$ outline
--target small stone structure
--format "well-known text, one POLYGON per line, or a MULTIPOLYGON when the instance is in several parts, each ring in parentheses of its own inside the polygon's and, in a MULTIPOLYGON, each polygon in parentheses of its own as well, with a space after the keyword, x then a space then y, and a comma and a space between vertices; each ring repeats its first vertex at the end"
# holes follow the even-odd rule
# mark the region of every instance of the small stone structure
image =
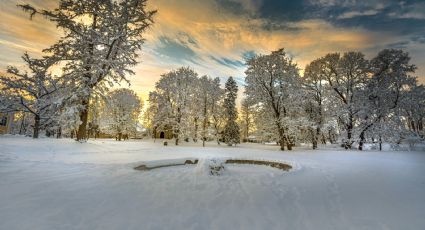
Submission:
POLYGON ((173 137, 173 133, 171 129, 156 129, 154 132, 154 137, 157 139, 172 139, 173 137))
POLYGON ((14 114, 12 113, 0 113, 0 134, 9 134, 11 131, 13 121, 14 117, 14 114))
MULTIPOLYGON (((224 164, 245 164, 260 165, 272 167, 278 169, 285 171, 289 171, 292 167, 291 165, 284 163, 273 161, 260 160, 238 159, 228 159, 224 161, 222 161, 215 159, 211 159, 209 165, 209 169, 210 175, 221 175, 225 168, 224 169, 224 164)), ((176 166, 191 164, 198 164, 198 159, 194 159, 196 160, 187 160, 183 163, 167 164, 149 167, 145 165, 141 165, 134 168, 134 169, 144 171, 150 170, 158 168, 176 166)))

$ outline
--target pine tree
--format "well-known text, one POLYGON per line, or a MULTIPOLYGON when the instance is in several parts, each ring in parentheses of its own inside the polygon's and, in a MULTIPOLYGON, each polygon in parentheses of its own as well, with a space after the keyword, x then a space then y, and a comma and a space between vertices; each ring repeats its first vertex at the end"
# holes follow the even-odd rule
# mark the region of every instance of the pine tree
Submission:
POLYGON ((236 99, 237 95, 238 87, 236 83, 231 76, 225 84, 225 94, 224 105, 225 113, 227 120, 224 129, 223 133, 224 137, 224 141, 230 146, 240 143, 240 135, 239 126, 236 121, 238 114, 236 108, 236 99))

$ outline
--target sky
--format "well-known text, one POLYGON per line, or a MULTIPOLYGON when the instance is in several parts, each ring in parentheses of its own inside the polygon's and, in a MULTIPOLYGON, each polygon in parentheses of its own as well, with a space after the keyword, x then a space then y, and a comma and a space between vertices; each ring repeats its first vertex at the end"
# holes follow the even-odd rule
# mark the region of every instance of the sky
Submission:
MULTIPOLYGON (((244 82, 245 60, 255 54, 267 54, 282 47, 295 61, 302 72, 306 65, 313 60, 332 52, 361 51, 369 58, 373 58, 380 50, 387 48, 400 48, 408 52, 412 58, 411 62, 419 67, 414 75, 418 76, 420 83, 425 83, 425 0, 398 1, 384 0, 267 0, 151 0, 148 4, 148 8, 158 10, 154 24, 145 34, 146 41, 140 55, 140 64, 134 67, 136 75, 129 77, 131 84, 130 88, 134 90, 145 100, 162 74, 182 66, 189 66, 201 75, 221 78, 223 83, 229 76, 233 76, 242 88, 244 82)), ((16 7, 17 3, 25 2, 41 8, 54 8, 58 2, 47 0, 0 0, 0 72, 4 71, 7 65, 23 66, 20 57, 25 51, 37 57, 41 55, 41 50, 54 43, 61 35, 54 24, 39 16, 30 21, 27 14, 16 7)))

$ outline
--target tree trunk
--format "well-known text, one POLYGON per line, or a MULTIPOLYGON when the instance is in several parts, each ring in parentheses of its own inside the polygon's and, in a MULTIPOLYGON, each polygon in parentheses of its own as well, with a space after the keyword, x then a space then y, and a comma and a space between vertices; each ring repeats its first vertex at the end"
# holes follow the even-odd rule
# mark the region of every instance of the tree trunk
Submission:
POLYGON ((195 129, 194 134, 193 141, 196 143, 198 139, 198 131, 199 127, 198 122, 198 120, 197 116, 194 120, 195 125, 195 129))
POLYGON ((177 109, 177 122, 178 128, 175 133, 174 136, 175 134, 175 145, 177 146, 179 143, 180 126, 181 122, 181 110, 179 106, 177 109))
POLYGON ((363 150, 363 147, 365 139, 365 133, 363 130, 360 134, 360 140, 358 149, 361 151, 363 150))
POLYGON ((335 143, 334 136, 331 130, 331 129, 328 130, 329 140, 330 144, 334 144, 335 143))
POLYGON ((76 140, 79 141, 86 140, 87 138, 87 126, 89 107, 89 99, 87 99, 82 101, 82 105, 84 108, 80 113, 80 118, 81 124, 80 124, 78 129, 77 136, 76 140))
POLYGON ((349 119, 347 126, 347 139, 345 145, 345 149, 351 149, 352 145, 352 138, 353 122, 353 117, 351 113, 350 112, 349 119))
POLYGON ((318 139, 317 135, 316 133, 315 135, 313 130, 311 131, 312 133, 312 147, 313 151, 315 149, 317 149, 318 142, 317 138, 318 139))
POLYGON ((321 141, 323 145, 326 145, 326 139, 325 135, 321 132, 321 141))
POLYGON ((59 126, 56 137, 57 139, 61 138, 62 132, 61 126, 60 128, 59 126))
POLYGON ((215 120, 214 128, 215 130, 215 137, 218 145, 222 145, 220 143, 219 133, 219 129, 217 124, 215 120))
POLYGON ((287 138, 284 139, 286 139, 287 147, 288 150, 292 150, 293 145, 292 141, 287 138))
POLYGON ((280 124, 278 124, 279 138, 279 140, 280 150, 283 151, 285 150, 286 139, 284 133, 284 129, 280 127, 280 124))
POLYGON ((247 142, 248 142, 249 134, 250 121, 248 111, 247 112, 245 119, 245 140, 242 141, 247 142))
POLYGON ((207 97, 204 97, 204 103, 203 116, 204 120, 203 118, 202 137, 203 147, 205 147, 206 135, 207 124, 208 120, 207 113, 207 97))
POLYGON ((19 133, 21 136, 24 130, 25 133, 25 114, 27 113, 23 113, 22 121, 21 124, 19 132, 19 133))
POLYGON ((175 145, 177 146, 179 143, 179 137, 177 133, 175 136, 175 145))
POLYGON ((202 134, 203 147, 205 147, 206 137, 207 120, 207 119, 208 118, 204 117, 203 126, 203 136, 202 134))
POLYGON ((118 141, 121 141, 122 139, 122 133, 120 131, 118 134, 118 141))
POLYGON ((40 121, 40 117, 39 115, 35 115, 34 120, 33 136, 34 139, 38 138, 39 136, 40 121))
POLYGON ((382 151, 382 138, 383 137, 379 136, 379 150, 382 151))

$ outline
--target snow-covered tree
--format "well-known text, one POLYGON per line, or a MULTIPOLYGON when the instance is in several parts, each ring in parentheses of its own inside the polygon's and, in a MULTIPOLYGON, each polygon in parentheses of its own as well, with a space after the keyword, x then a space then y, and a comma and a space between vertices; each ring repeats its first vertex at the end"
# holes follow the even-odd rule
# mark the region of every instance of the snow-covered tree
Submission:
POLYGON ((223 127, 225 123, 225 114, 223 102, 224 95, 224 91, 225 90, 220 87, 220 80, 219 78, 215 78, 212 83, 211 87, 211 106, 210 110, 211 118, 211 125, 213 130, 214 136, 216 140, 218 145, 220 145, 220 134, 222 131, 223 127))
POLYGON ((358 117, 360 110, 358 103, 361 99, 362 94, 361 92, 365 85, 368 77, 368 61, 365 59, 363 54, 358 52, 346 52, 342 56, 338 53, 327 54, 327 55, 319 59, 322 67, 322 73, 328 86, 333 93, 333 97, 335 100, 334 112, 337 117, 338 121, 346 135, 344 142, 345 148, 350 149, 354 141, 354 131, 356 120, 358 117))
MULTIPOLYGON (((308 135, 312 143, 312 148, 316 150, 319 140, 322 144, 326 144, 326 131, 331 131, 323 129, 325 126, 330 127, 328 123, 331 118, 331 113, 330 115, 326 106, 329 102, 329 89, 326 83, 326 79, 323 71, 325 63, 322 59, 316 59, 306 66, 302 80, 302 84, 304 93, 304 107, 308 121, 311 124, 308 128, 308 135)), ((329 137, 330 141, 333 138, 329 137)))
POLYGON ((154 100, 156 100, 155 94, 154 92, 150 92, 148 97, 149 105, 144 112, 142 117, 143 119, 143 127, 145 128, 146 132, 149 137, 154 137, 155 133, 155 117, 158 111, 158 103, 154 100))
MULTIPOLYGON (((365 135, 373 126, 386 120, 387 122, 390 117, 399 121, 396 123, 402 123, 398 119, 402 115, 400 110, 401 102, 409 103, 403 99, 408 91, 413 88, 416 82, 415 78, 409 76, 409 74, 414 72, 416 68, 416 65, 409 64, 410 59, 409 54, 401 50, 389 49, 384 49, 377 56, 370 61, 370 65, 371 79, 367 80, 367 85, 362 93, 364 100, 360 102, 359 107, 362 109, 360 113, 359 138, 359 150, 362 150, 366 138, 365 135)), ((379 136, 380 144, 381 142, 381 136, 379 136)))
POLYGON ((276 131, 276 123, 274 122, 274 118, 273 113, 269 113, 271 112, 264 106, 259 105, 255 105, 253 111, 254 109, 253 116, 253 121, 255 124, 255 129, 253 133, 256 137, 257 140, 263 142, 261 143, 270 142, 274 142, 279 143, 279 137, 277 132, 276 131))
POLYGON ((202 119, 202 138, 204 148, 205 146, 205 142, 209 136, 208 133, 210 124, 214 122, 214 117, 218 117, 215 113, 219 111, 213 111, 217 108, 217 104, 221 100, 223 91, 220 87, 220 82, 219 78, 213 79, 207 76, 202 76, 199 80, 198 86, 199 90, 199 94, 195 95, 196 99, 195 101, 194 108, 195 112, 200 112, 200 116, 202 119))
POLYGON ((100 122, 102 130, 107 133, 112 134, 120 141, 124 136, 128 136, 135 133, 137 128, 137 124, 141 110, 142 103, 140 99, 135 92, 129 89, 122 88, 112 91, 107 95, 104 108, 103 114, 100 122))
POLYGON ((59 78, 54 77, 48 72, 49 68, 52 64, 49 58, 36 59, 32 58, 26 53, 22 57, 22 58, 26 65, 28 71, 20 71, 17 67, 9 66, 7 69, 7 74, 0 77, 0 85, 2 85, 2 91, 3 97, 0 97, 0 111, 7 112, 22 112, 30 114, 33 118, 33 122, 32 126, 33 130, 32 138, 38 138, 40 128, 45 126, 52 122, 53 116, 56 111, 53 109, 55 98, 55 94, 59 88, 59 78))
POLYGON ((241 111, 240 109, 241 115, 240 122, 241 126, 242 138, 243 141, 248 141, 248 139, 251 133, 254 129, 254 107, 252 103, 249 99, 250 98, 245 97, 242 101, 241 106, 241 111))
POLYGON ((63 33, 63 37, 44 52, 51 53, 54 62, 64 64, 63 75, 68 81, 68 86, 75 86, 71 93, 76 96, 67 98, 81 105, 72 108, 79 110, 79 126, 76 140, 85 140, 87 135, 86 129, 88 117, 90 97, 95 93, 104 94, 108 87, 123 80, 127 82, 127 76, 135 73, 129 68, 137 64, 138 52, 141 48, 144 41, 143 34, 152 23, 152 18, 156 11, 146 11, 147 0, 128 0, 124 1, 106 0, 97 1, 91 0, 60 0, 57 8, 53 10, 40 10, 28 4, 18 5, 24 10, 29 12, 31 18, 37 14, 41 14, 54 23, 63 33))
POLYGON ((197 81, 197 73, 193 70, 187 67, 183 67, 176 70, 168 72, 168 73, 161 75, 161 79, 155 84, 155 91, 151 92, 149 100, 151 106, 155 106, 157 109, 154 119, 154 125, 155 129, 172 129, 175 140, 175 144, 178 145, 181 138, 188 137, 188 133, 190 132, 190 127, 192 127, 190 114, 191 115, 190 105, 193 101, 195 84, 197 81))
POLYGON ((102 97, 95 95, 97 96, 91 97, 91 100, 89 110, 89 114, 87 132, 87 138, 88 138, 92 137, 97 138, 100 133, 100 125, 102 117, 102 113, 105 109, 105 99, 104 101, 102 97))
POLYGON ((424 127, 425 121, 425 85, 418 85, 416 81, 413 87, 411 87, 409 91, 405 93, 404 97, 402 98, 401 107, 403 114, 406 118, 407 127, 409 131, 420 137, 425 138, 425 131, 424 127))
POLYGON ((224 102, 223 106, 225 110, 226 122, 223 132, 223 137, 226 144, 230 146, 240 143, 240 131, 239 126, 236 121, 238 114, 236 107, 236 102, 238 87, 236 81, 231 77, 229 77, 225 85, 225 95, 224 102))
MULTIPOLYGON (((297 108, 300 104, 297 99, 298 95, 297 90, 300 90, 299 81, 299 74, 297 66, 286 54, 282 48, 267 55, 261 55, 255 56, 247 61, 248 68, 245 72, 246 76, 245 80, 246 84, 246 95, 259 106, 263 107, 262 112, 267 111, 271 122, 273 122, 273 128, 278 138, 276 138, 279 143, 282 151, 285 147, 285 144, 290 151, 294 143, 296 126, 298 126, 299 121, 290 118, 300 108, 297 108)), ((270 127, 270 124, 264 127, 270 127)))

